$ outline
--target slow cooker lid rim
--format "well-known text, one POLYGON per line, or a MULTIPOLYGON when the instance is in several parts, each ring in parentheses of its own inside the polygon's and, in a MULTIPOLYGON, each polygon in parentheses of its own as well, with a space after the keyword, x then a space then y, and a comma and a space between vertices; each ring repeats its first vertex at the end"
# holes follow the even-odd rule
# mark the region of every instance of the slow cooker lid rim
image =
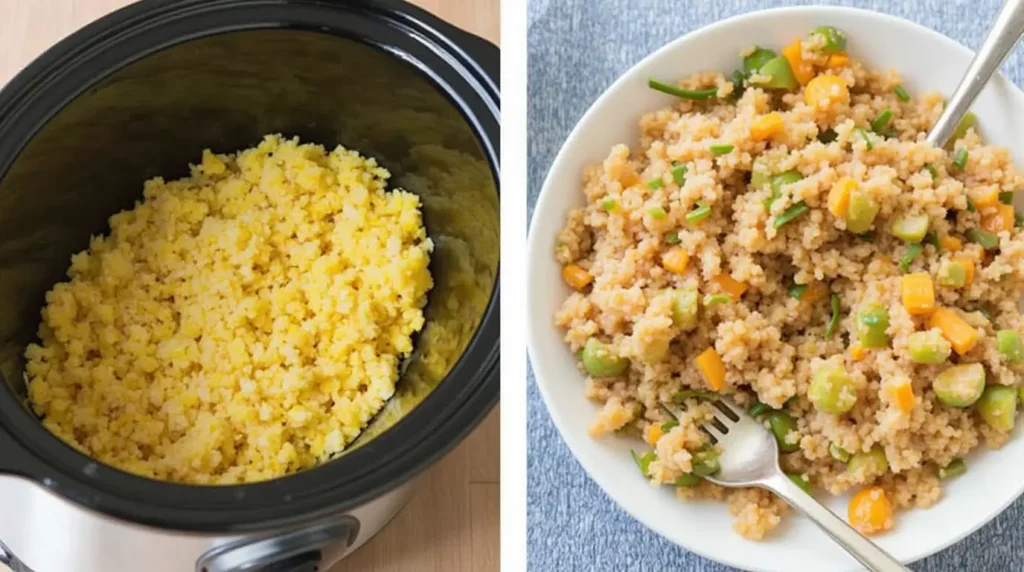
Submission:
MULTIPOLYGON (((0 112, 1 114, 6 104, 10 104, 13 98, 16 103, 18 93, 27 94, 36 89, 48 89, 50 84, 47 80, 48 72, 54 66, 66 66, 78 60, 78 56, 82 56, 82 51, 77 54, 70 54, 70 44, 65 44, 66 51, 62 53, 58 52, 48 54, 50 61, 41 63, 33 69, 27 68, 22 73, 22 84, 19 90, 17 84, 12 84, 7 91, 7 94, 0 94, 0 112), (45 81, 35 84, 32 80, 41 78, 45 81)), ((269 2, 258 0, 254 1, 242 0, 224 0, 220 2, 215 1, 206 4, 239 5, 245 4, 249 5, 254 4, 272 4, 269 2)), ((173 7, 179 4, 188 4, 188 2, 180 2, 176 0, 169 1, 165 0, 149 0, 140 4, 147 6, 150 5, 163 5, 166 7, 173 7)), ((110 38, 116 38, 114 31, 108 34, 98 33, 90 41, 98 43, 103 43, 111 41, 117 41, 110 38)), ((489 405, 479 415, 482 417, 497 401, 497 393, 496 386, 492 396, 488 401, 489 405)), ((488 134, 482 130, 481 125, 474 125, 474 129, 481 139, 489 140, 488 134)), ((498 293, 497 282, 495 284, 489 304, 496 305, 498 298, 498 293)), ((4 392, 0 392, 0 400, 9 397, 17 402, 17 399, 10 390, 9 388, 5 388, 8 394, 4 396, 4 392)), ((479 389, 484 389, 491 384, 484 381, 479 384, 479 389)), ((497 368, 498 353, 495 349, 494 362, 494 368, 497 368)), ((211 35, 223 32, 223 30, 215 30, 203 35, 211 35)), ((43 125, 47 121, 53 117, 51 112, 42 121, 43 125)), ((36 131, 34 130, 32 134, 26 137, 25 144, 34 136, 36 131)), ((474 336, 474 342, 478 339, 481 333, 479 329, 474 336)), ((492 165, 495 171, 495 177, 497 181, 497 163, 492 165)), ((75 40, 74 35, 61 43, 75 40)), ((19 145, 15 157, 21 150, 24 145, 19 145)), ((430 463, 433 459, 424 460, 424 466, 430 463)), ((419 468, 413 467, 413 472, 409 475, 417 473, 419 468)), ((0 121, 0 131, 3 131, 4 124, 0 121)), ((142 15, 138 15, 138 20, 142 20, 146 19, 142 15)), ((135 8, 141 10, 142 6, 128 7, 135 8)), ((56 78, 54 83, 59 83, 60 78, 56 78)), ((20 408, 22 404, 18 403, 16 406, 20 408)), ((273 4, 282 4, 279 2, 273 2, 273 4)), ((46 431, 40 425, 39 429, 46 431)), ((75 96, 79 95, 82 92, 77 92, 75 96)), ((128 22, 125 26, 131 27, 128 22)), ((58 109, 64 107, 61 104, 58 109)), ((180 41, 186 41, 189 39, 184 39, 180 41)), ((482 322, 480 328, 484 327, 482 322)), ((397 486, 397 482, 395 484, 391 486, 397 486)), ((253 29, 252 26, 247 29, 253 29)), ((463 108, 464 112, 468 110, 463 108)), ((87 85, 84 89, 88 89, 87 85)), ((464 430, 468 432, 468 428, 464 430)), ((481 96, 484 94, 477 94, 481 96)))

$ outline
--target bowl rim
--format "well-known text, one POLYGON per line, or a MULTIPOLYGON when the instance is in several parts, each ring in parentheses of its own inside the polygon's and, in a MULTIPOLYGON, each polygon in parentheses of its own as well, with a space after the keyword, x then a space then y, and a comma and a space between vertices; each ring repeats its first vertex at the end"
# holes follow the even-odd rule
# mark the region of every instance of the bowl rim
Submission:
MULTIPOLYGON (((0 380, 0 473, 22 476, 49 488, 69 501, 126 521, 175 530, 222 533, 257 531, 300 523, 345 511, 378 497, 409 481, 457 445, 493 408, 499 398, 500 326, 500 260, 484 310, 463 352, 431 393, 385 432, 350 453, 315 468, 261 482, 219 486, 179 484, 137 476, 97 462, 64 443, 43 426, 6 383, 0 380)), ((186 0, 143 0, 111 13, 70 35, 39 56, 0 89, 0 180, 41 128, 74 99, 121 68, 168 48, 222 34, 283 30, 321 35, 356 42, 398 60, 445 97, 473 132, 490 169, 500 202, 499 93, 497 83, 496 46, 458 30, 423 10, 396 0, 324 3, 313 0, 217 0, 209 2, 186 0)))
MULTIPOLYGON (((830 5, 808 5, 769 8, 735 15, 698 28, 664 44, 627 68, 598 96, 577 121, 565 139, 549 166, 532 211, 527 242, 527 284, 532 286, 538 260, 551 256, 548 245, 540 243, 551 237, 539 237, 535 231, 535 218, 539 213, 549 211, 555 193, 551 190, 553 174, 564 170, 570 151, 586 125, 591 122, 604 102, 625 85, 641 80, 646 81, 646 76, 641 77, 640 70, 683 45, 710 34, 719 28, 762 18, 767 15, 798 16, 814 15, 837 19, 848 13, 861 18, 884 20, 913 30, 927 41, 942 44, 973 58, 974 51, 955 40, 921 24, 901 17, 865 8, 830 5)), ((703 558, 741 569, 757 572, 770 569, 752 568, 727 553, 712 555, 699 544, 678 542, 659 526, 652 525, 639 515, 639 511, 629 506, 627 495, 618 493, 596 463, 582 452, 581 441, 561 428, 575 421, 568 419, 553 405, 554 400, 533 357, 538 353, 540 328, 552 327, 549 316, 539 322, 531 311, 527 319, 527 352, 537 387, 550 418, 575 459, 587 474, 618 507, 639 523, 668 541, 703 558)), ((1024 483, 1020 483, 1016 493, 1005 499, 995 511, 949 539, 901 560, 905 563, 911 563, 927 557, 958 543, 992 521, 1024 493, 1024 483)), ((1024 92, 998 70, 990 82, 1004 82, 1017 98, 1024 102, 1024 92)))

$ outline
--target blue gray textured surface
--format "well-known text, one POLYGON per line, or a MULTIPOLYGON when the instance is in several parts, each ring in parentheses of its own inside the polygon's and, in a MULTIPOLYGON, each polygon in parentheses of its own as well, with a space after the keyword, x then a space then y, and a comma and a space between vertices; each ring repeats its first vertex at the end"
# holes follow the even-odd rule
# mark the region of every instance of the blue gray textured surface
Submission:
MULTIPOLYGON (((529 175, 528 214, 530 218, 544 178, 563 141, 584 112, 616 78, 649 53, 684 34, 727 17, 765 8, 818 2, 775 2, 768 0, 528 0, 529 85, 528 89, 529 175)), ((566 446, 551 421, 530 371, 528 387, 528 562, 530 571, 611 571, 628 570, 724 572, 735 570, 701 558, 672 544, 628 516, 588 477, 566 446)), ((1007 572, 1024 570, 1024 498, 985 527, 953 547, 911 566, 916 572, 1007 572)), ((998 0, 853 0, 827 2, 871 9, 907 18, 936 30, 970 47, 977 46, 1002 2, 998 0)), ((1019 86, 1024 78, 1023 46, 1004 65, 1004 73, 1019 86)))

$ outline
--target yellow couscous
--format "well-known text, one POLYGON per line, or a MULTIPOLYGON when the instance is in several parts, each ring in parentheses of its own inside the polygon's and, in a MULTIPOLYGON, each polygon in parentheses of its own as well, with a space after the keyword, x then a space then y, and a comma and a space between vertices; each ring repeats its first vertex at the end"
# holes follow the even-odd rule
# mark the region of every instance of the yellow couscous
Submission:
POLYGON ((47 293, 39 342, 26 348, 29 400, 48 428, 63 440, 104 463, 147 477, 191 483, 236 483, 263 480, 307 468, 344 449, 394 393, 401 359, 412 350, 412 335, 424 326, 423 306, 433 282, 427 266, 432 245, 424 230, 418 197, 405 191, 384 191, 390 174, 372 160, 340 147, 333 151, 269 135, 255 148, 227 156, 206 151, 187 179, 167 182, 159 178, 146 182, 143 202, 110 218, 111 235, 93 238, 88 250, 72 256, 69 279, 47 293))

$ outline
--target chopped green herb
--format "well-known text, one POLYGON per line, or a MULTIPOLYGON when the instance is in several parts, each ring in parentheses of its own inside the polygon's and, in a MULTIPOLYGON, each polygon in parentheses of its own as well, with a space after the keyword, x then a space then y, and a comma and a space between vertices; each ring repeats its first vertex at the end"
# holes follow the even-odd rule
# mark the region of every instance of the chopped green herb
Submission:
POLYGON ((708 390, 688 389, 677 391, 673 397, 675 403, 680 404, 689 399, 693 399, 713 401, 718 399, 720 397, 716 392, 708 390))
POLYGON ((788 295, 793 298, 799 300, 808 287, 810 285, 804 284, 795 284, 788 289, 788 295))
POLYGON ((631 455, 642 473, 645 477, 649 476, 648 470, 651 462, 657 459, 657 454, 653 451, 646 451, 643 455, 639 455, 631 449, 631 455))
POLYGON ((666 218, 667 214, 664 208, 660 206, 656 206, 651 208, 647 211, 650 216, 656 220, 662 220, 666 218))
POLYGON ((800 217, 810 211, 810 208, 803 200, 787 208, 784 212, 774 219, 773 224, 774 228, 778 228, 800 217))
POLYGON ((869 241, 874 240, 875 236, 876 236, 874 231, 870 231, 862 233, 855 235, 862 240, 869 241))
POLYGON ((938 236, 934 233, 929 232, 924 236, 923 242, 934 246, 936 250, 941 252, 941 244, 938 236))
POLYGON ((1000 192, 998 196, 999 200, 1002 204, 1011 205, 1013 204, 1015 193, 1012 191, 1006 191, 1004 192, 1000 192))
POLYGON ((665 234, 664 240, 666 244, 671 245, 679 244, 680 240, 678 232, 673 231, 665 234))
POLYGON ((976 212, 976 209, 970 197, 966 198, 967 207, 967 211, 970 212, 976 212))
POLYGON ((680 88, 676 86, 667 84, 650 78, 648 83, 650 88, 663 93, 686 99, 697 100, 707 100, 716 97, 718 91, 717 87, 713 88, 694 90, 680 88))
POLYGON ((684 473, 674 481, 673 485, 679 487, 693 487, 700 483, 702 479, 701 477, 692 473, 684 473))
POLYGON ((991 250, 997 248, 999 244, 998 236, 995 234, 981 229, 971 228, 964 233, 968 241, 981 245, 986 250, 991 250))
POLYGON ((663 182, 661 178, 657 178, 650 180, 647 184, 648 188, 653 189, 659 189, 663 187, 663 182))
POLYGON ((734 150, 734 145, 730 144, 712 144, 709 148, 713 155, 723 155, 729 153, 734 150))
POLYGON ((671 170, 671 174, 674 181, 677 185, 681 186, 685 183, 685 179, 687 171, 686 165, 680 164, 675 164, 671 170))
POLYGON ((602 201, 601 205, 604 210, 609 212, 614 210, 617 206, 617 201, 611 198, 607 198, 602 201))
POLYGON ((887 126, 893 115, 892 111, 889 109, 885 109, 870 123, 872 131, 876 133, 881 133, 883 129, 887 126))
POLYGON ((923 249, 920 243, 914 243, 908 245, 903 256, 901 257, 899 265, 903 272, 909 272, 909 266, 921 253, 923 249))
POLYGON ((866 144, 866 148, 869 150, 873 150, 873 144, 867 131, 861 128, 855 128, 855 131, 862 137, 866 144))
POLYGON ((820 132, 817 138, 819 142, 827 144, 836 141, 838 136, 836 132, 832 129, 827 129, 824 131, 820 132))
POLYGON ((954 156, 952 162, 953 166, 957 167, 958 169, 963 170, 967 164, 968 156, 968 151, 964 148, 961 147, 955 151, 954 156))
POLYGON ((734 70, 731 77, 731 81, 733 85, 733 90, 732 94, 734 98, 738 100, 741 97, 745 90, 745 84, 744 84, 746 77, 742 71, 738 70, 734 70))
POLYGON ((833 293, 831 296, 831 318, 825 332, 825 338, 830 339, 834 334, 839 324, 840 318, 839 314, 840 310, 839 302, 839 298, 837 294, 833 293))
POLYGON ((900 85, 896 85, 893 89, 894 92, 901 101, 906 102, 910 101, 911 98, 907 91, 900 85))
POLYGON ((703 302, 706 308, 715 305, 729 303, 733 300, 728 294, 708 294, 704 296, 703 302))
POLYGON ((925 164, 924 168, 931 176, 933 180, 938 178, 938 173, 936 169, 933 165, 929 164, 925 164))
POLYGON ((691 224, 695 224, 711 216, 712 211, 710 206, 702 202, 698 202, 696 208, 685 215, 686 221, 691 224))
POLYGON ((753 406, 752 405, 748 412, 752 417, 757 417, 771 410, 769 406, 759 401, 756 401, 753 406))
POLYGON ((679 422, 675 419, 671 419, 664 422, 660 426, 663 432, 669 432, 673 427, 679 426, 679 422))

